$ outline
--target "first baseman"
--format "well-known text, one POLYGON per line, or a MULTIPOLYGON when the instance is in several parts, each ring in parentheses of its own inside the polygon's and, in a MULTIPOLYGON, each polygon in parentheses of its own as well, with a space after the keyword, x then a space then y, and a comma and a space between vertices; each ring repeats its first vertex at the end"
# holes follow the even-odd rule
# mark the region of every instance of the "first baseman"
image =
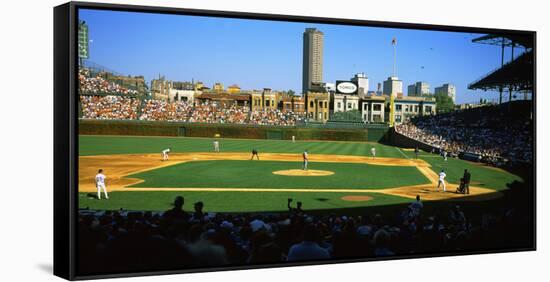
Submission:
POLYGON ((371 150, 371 154, 373 159, 374 159, 376 155, 376 151, 375 147, 372 147, 371 150))

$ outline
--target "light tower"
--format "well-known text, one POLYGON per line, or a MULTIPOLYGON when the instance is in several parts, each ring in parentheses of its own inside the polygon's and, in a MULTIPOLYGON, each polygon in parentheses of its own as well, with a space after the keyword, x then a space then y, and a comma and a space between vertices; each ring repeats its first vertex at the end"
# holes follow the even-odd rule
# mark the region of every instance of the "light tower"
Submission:
MULTIPOLYGON (((395 98, 393 86, 393 82, 391 82, 392 90, 390 94, 390 102, 389 127, 393 127, 395 123, 395 113, 394 109, 395 105, 395 98)), ((397 80, 397 76, 396 57, 396 46, 397 42, 395 37, 394 36, 392 40, 393 54, 393 73, 392 78, 396 80, 397 80)))
POLYGON ((396 56, 396 48, 397 42, 395 36, 392 40, 393 52, 393 75, 394 77, 397 76, 396 56))

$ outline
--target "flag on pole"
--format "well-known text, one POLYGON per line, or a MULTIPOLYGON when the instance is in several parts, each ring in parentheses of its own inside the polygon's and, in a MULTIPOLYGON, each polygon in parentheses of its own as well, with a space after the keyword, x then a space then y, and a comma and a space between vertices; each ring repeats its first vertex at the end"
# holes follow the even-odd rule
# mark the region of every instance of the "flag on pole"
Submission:
POLYGON ((392 45, 396 45, 396 39, 395 36, 392 40, 392 45))

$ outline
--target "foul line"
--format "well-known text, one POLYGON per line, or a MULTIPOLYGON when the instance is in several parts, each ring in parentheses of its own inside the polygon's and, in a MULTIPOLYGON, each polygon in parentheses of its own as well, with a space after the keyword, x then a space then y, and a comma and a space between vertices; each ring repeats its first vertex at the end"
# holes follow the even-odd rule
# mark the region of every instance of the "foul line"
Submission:
POLYGON ((406 159, 411 159, 404 153, 402 153, 404 152, 397 147, 393 147, 395 148, 404 156, 405 156, 406 159))

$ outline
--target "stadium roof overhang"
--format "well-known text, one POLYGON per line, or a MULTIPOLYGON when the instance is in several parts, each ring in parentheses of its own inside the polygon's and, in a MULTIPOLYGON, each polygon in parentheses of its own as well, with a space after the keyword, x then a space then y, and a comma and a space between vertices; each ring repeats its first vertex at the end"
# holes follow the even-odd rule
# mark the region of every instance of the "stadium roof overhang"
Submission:
POLYGON ((518 91, 525 90, 532 90, 534 78, 533 67, 533 52, 531 51, 523 54, 514 60, 497 69, 467 86, 470 89, 491 90, 506 89, 518 91))
POLYGON ((531 37, 522 35, 503 35, 489 34, 476 38, 472 39, 472 43, 477 43, 484 44, 501 46, 508 47, 515 47, 522 46, 526 48, 533 48, 533 41, 531 37))

